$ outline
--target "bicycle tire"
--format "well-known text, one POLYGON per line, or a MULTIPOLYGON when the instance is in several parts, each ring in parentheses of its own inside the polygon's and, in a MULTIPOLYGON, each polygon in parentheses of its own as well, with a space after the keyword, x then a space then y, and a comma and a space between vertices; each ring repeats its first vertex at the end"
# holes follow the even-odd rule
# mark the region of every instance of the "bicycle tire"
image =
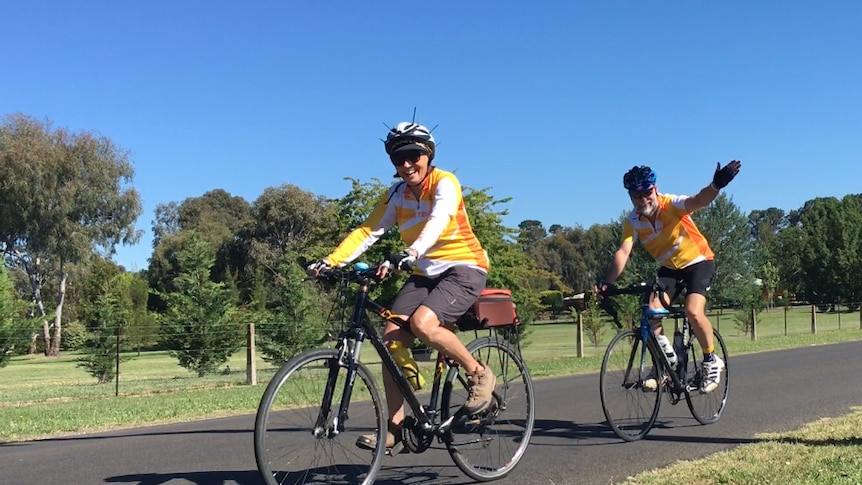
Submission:
POLYGON ((441 415, 444 423, 449 417, 456 417, 444 438, 449 453, 455 464, 467 475, 477 481, 489 481, 505 477, 515 468, 525 453, 532 434, 535 420, 535 406, 533 384, 528 370, 519 353, 507 341, 494 337, 483 337, 470 342, 466 347, 475 358, 494 371, 497 379, 494 393, 495 401, 488 409, 475 416, 461 416, 458 411, 467 399, 466 376, 460 367, 452 367, 447 374, 441 399, 441 415))
POLYGON ((365 364, 357 363, 357 377, 350 400, 349 420, 340 424, 341 429, 335 434, 315 427, 320 417, 324 393, 328 386, 332 394, 331 411, 323 421, 330 431, 344 393, 347 369, 344 363, 339 363, 339 351, 335 349, 315 349, 297 355, 282 366, 269 383, 261 399, 256 416, 254 435, 254 450, 258 469, 265 483, 272 485, 310 485, 323 484, 368 485, 373 483, 385 452, 386 411, 385 402, 365 364), (356 439, 363 434, 376 434, 377 446, 373 452, 356 448, 356 439), (337 365, 335 380, 329 384, 330 369, 337 365))
POLYGON ((649 364, 658 369, 658 358, 653 347, 647 346, 648 356, 641 367, 642 342, 638 331, 629 329, 619 333, 611 340, 604 354, 600 376, 600 395, 603 411, 608 424, 617 436, 626 441, 635 441, 644 437, 652 428, 658 416, 664 385, 658 385, 655 391, 648 391, 643 388, 643 383, 649 371, 649 364))
POLYGON ((690 338, 687 350, 687 362, 685 379, 686 389, 685 396, 691 414, 699 423, 705 425, 717 422, 726 406, 729 389, 729 364, 726 346, 724 340, 714 328, 713 335, 715 351, 723 360, 725 364, 718 387, 713 392, 706 394, 700 393, 700 383, 702 376, 700 361, 695 357, 699 346, 695 344, 696 339, 690 338))

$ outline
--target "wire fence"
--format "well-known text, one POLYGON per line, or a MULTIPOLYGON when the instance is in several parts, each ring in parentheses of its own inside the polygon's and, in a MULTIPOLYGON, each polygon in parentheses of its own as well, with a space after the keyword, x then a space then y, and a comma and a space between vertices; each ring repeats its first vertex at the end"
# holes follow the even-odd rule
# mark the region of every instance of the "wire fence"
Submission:
MULTIPOLYGON (((0 406, 12 406, 68 400, 174 392, 206 392, 215 388, 254 386, 255 392, 263 393, 262 385, 267 383, 281 363, 266 360, 258 348, 253 326, 249 325, 245 344, 220 366, 218 372, 201 376, 182 367, 168 349, 140 352, 128 345, 120 347, 118 379, 105 385, 98 385, 95 378, 76 365, 83 354, 65 351, 60 358, 49 358, 39 355, 14 357, 7 368, 0 369, 0 406)), ((755 340, 839 330, 862 329, 862 305, 852 303, 833 306, 799 305, 766 309, 754 315, 754 326, 748 327, 741 323, 743 315, 740 310, 726 309, 710 311, 708 315, 713 325, 725 338, 755 340)), ((539 327, 558 327, 561 323, 572 330, 559 329, 560 335, 575 333, 578 324, 570 318, 537 324, 534 338, 537 349, 559 348, 571 355, 584 356, 583 352, 575 352, 575 338, 555 338, 548 342, 539 327)), ((600 352, 615 331, 608 329, 597 346, 586 342, 587 357, 600 352)), ((362 348, 362 360, 373 367, 380 360, 372 346, 367 345, 362 348)), ((554 358, 551 351, 529 352, 535 358, 554 358)), ((465 341, 474 338, 468 333, 460 333, 465 341)), ((324 346, 332 346, 333 342, 324 342, 324 346)))

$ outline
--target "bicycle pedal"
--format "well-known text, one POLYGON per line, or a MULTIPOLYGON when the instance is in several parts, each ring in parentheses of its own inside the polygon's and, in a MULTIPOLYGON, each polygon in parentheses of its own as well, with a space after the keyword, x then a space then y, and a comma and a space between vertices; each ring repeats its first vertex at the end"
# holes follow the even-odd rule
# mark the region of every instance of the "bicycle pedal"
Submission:
POLYGON ((388 448, 386 451, 386 455, 390 456, 394 456, 399 454, 405 451, 404 449, 404 445, 402 441, 398 441, 392 448, 388 448))

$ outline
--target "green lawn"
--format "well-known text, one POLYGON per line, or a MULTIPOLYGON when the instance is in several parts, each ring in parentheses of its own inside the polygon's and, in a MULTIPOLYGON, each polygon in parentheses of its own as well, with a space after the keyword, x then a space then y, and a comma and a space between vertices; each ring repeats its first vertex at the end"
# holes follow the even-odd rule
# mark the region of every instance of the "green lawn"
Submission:
MULTIPOLYGON (((257 386, 246 385, 246 355, 244 350, 234 355, 228 364, 232 372, 200 378, 177 365, 176 360, 163 352, 125 355, 130 359, 121 363, 119 383, 119 397, 115 397, 115 383, 100 385, 82 369, 75 366, 76 355, 68 353, 57 359, 34 356, 13 358, 8 367, 0 369, 0 441, 14 441, 46 436, 247 413, 254 413, 265 386, 275 369, 269 364, 258 358, 257 386)), ((756 341, 736 330, 732 313, 711 319, 724 336, 731 356, 750 352, 862 339, 859 313, 817 313, 817 334, 811 334, 811 309, 796 307, 787 312, 787 331, 783 309, 760 313, 756 341)), ((530 326, 522 351, 533 377, 540 378, 598 371, 605 344, 615 333, 609 323, 598 345, 584 340, 584 358, 577 357, 576 328, 571 322, 559 321, 539 322, 530 326)), ((379 360, 370 344, 363 347, 363 360, 376 370, 379 360)), ((420 366, 427 379, 433 374, 433 363, 421 362, 420 366)), ((474 337, 472 332, 460 334, 463 341, 468 341, 474 337)), ((674 322, 666 322, 667 328, 672 328, 674 322)))

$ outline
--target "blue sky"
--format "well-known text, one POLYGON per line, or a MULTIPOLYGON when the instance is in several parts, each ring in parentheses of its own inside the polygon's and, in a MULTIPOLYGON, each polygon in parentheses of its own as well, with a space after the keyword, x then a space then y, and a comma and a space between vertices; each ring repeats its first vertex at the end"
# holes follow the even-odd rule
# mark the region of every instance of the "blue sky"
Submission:
POLYGON ((142 196, 144 211, 137 224, 144 234, 139 245, 119 248, 115 260, 130 269, 144 269, 151 252, 151 222, 156 204, 185 200, 218 187, 252 202, 268 187, 289 183, 320 195, 340 198, 350 189, 345 177, 388 180, 393 173, 380 142, 388 126, 410 118, 417 107, 417 121, 436 129, 438 167, 456 172, 463 185, 489 189, 496 198, 512 197, 506 224, 513 227, 526 218, 568 227, 613 221, 631 204, 621 185, 622 174, 634 164, 652 164, 663 192, 689 195, 709 183, 716 161, 743 160, 742 174, 726 189, 743 212, 772 207, 794 210, 811 198, 861 192, 862 130, 862 3, 854 1, 595 2, 591 1, 399 2, 224 1, 72 2, 33 0, 0 3, 0 114, 22 112, 76 130, 91 130, 105 135, 130 152, 136 173, 133 184, 142 196))

